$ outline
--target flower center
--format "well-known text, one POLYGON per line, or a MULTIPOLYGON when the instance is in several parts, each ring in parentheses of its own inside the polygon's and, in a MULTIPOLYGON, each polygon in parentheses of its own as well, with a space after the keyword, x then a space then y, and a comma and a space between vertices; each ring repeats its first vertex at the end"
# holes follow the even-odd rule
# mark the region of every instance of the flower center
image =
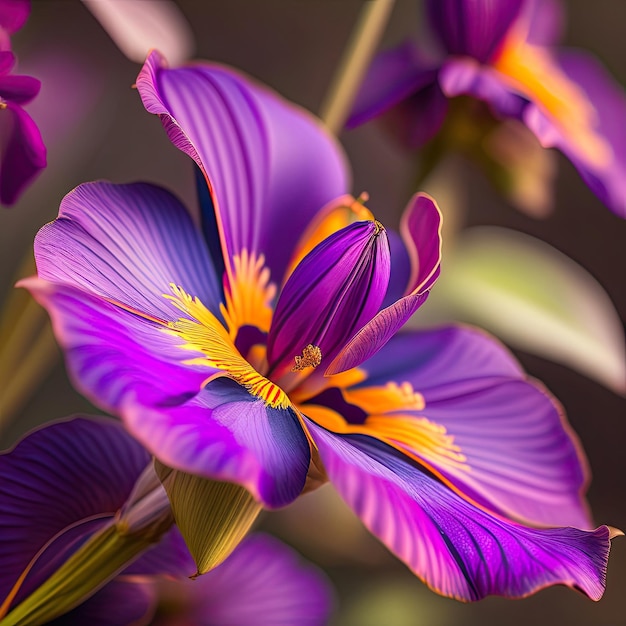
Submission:
POLYGON ((177 337, 183 341, 180 348, 197 354, 183 363, 203 366, 214 370, 204 383, 224 375, 247 389, 249 393, 261 399, 269 406, 275 408, 287 408, 291 404, 288 397, 280 387, 263 376, 242 356, 235 346, 233 337, 220 321, 199 299, 188 294, 179 286, 169 284, 173 295, 164 294, 164 297, 171 301, 173 305, 188 316, 166 324, 164 332, 177 337))

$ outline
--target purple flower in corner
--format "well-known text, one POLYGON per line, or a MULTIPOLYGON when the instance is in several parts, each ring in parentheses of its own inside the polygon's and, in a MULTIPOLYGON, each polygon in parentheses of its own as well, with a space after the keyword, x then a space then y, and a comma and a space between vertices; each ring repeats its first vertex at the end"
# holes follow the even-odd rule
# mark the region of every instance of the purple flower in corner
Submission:
MULTIPOLYGON (((11 612, 32 594, 80 546, 108 525, 121 521, 127 523, 150 517, 144 514, 151 508, 159 511, 160 501, 143 508, 143 514, 129 513, 134 501, 147 466, 151 465, 150 455, 123 429, 121 423, 109 419, 79 417, 52 423, 29 434, 12 450, 0 455, 0 564, 0 619, 12 620, 11 612)), ((157 624, 164 626, 190 623, 209 626, 225 626, 235 624, 299 624, 321 626, 330 614, 332 591, 323 574, 302 560, 290 549, 271 537, 258 535, 247 538, 223 564, 199 580, 191 581, 186 578, 193 570, 194 564, 177 530, 172 528, 152 547, 145 548, 138 558, 76 607, 47 623, 65 625, 115 626, 125 624, 157 624), (168 610, 151 621, 159 606, 168 610)), ((89 569, 82 569, 82 576, 90 576, 89 569)), ((169 509, 163 492, 166 516, 169 509)))
POLYGON ((372 532, 435 591, 463 600, 476 600, 491 594, 520 597, 552 584, 566 584, 597 600, 603 593, 610 532, 606 526, 593 530, 583 495, 586 479, 584 459, 556 401, 538 384, 528 380, 518 364, 497 342, 477 330, 452 326, 429 331, 400 330, 407 318, 423 304, 438 275, 440 260, 440 214, 432 198, 419 193, 409 202, 399 235, 383 227, 361 203, 344 196, 349 179, 341 149, 313 117, 232 69, 204 63, 169 70, 158 53, 151 54, 136 83, 147 110, 159 115, 172 142, 196 162, 204 228, 198 229, 180 202, 161 188, 147 184, 117 185, 101 182, 82 185, 63 199, 58 219, 41 230, 34 245, 39 276, 22 282, 49 311, 75 384, 96 403, 121 417, 128 428, 163 464, 179 472, 242 485, 266 508, 281 507, 329 479, 372 532))
POLYGON ((0 0, 0 134, 2 138, 0 169, 0 203, 7 205, 14 204, 32 180, 46 165, 46 149, 37 126, 23 106, 31 101, 40 91, 40 81, 32 77, 12 74, 16 60, 14 55, 10 50, 10 35, 23 26, 29 11, 29 2, 25 0, 0 0))
MULTIPOLYGON (((556 147, 569 158, 593 192, 616 214, 626 218, 626 95, 601 64, 588 53, 559 48, 555 45, 562 20, 560 3, 556 0, 426 0, 427 25, 439 44, 439 52, 423 49, 411 42, 379 55, 365 80, 348 126, 355 126, 389 111, 385 117, 399 129, 403 140, 416 148, 442 131, 444 122, 462 111, 476 113, 475 108, 467 108, 458 97, 465 96, 485 103, 496 118, 517 120, 533 133, 544 148, 556 147)), ((475 134, 475 121, 463 127, 475 134)), ((448 125, 448 138, 454 127, 448 125)), ((467 132, 463 132, 463 141, 467 141, 467 132)), ((480 149, 476 138, 474 149, 480 149)))

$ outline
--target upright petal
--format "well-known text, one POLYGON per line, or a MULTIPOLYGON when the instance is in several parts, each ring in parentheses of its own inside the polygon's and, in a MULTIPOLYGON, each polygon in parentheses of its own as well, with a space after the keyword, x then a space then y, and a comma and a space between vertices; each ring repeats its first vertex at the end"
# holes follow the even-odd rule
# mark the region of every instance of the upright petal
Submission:
POLYGON ((390 272, 390 256, 389 245, 385 231, 380 223, 372 220, 357 222, 344 228, 322 241, 299 263, 282 290, 275 311, 267 341, 267 358, 270 370, 278 376, 291 369, 299 370, 330 362, 347 341, 378 312, 387 289, 390 272), (304 351, 316 348, 318 358, 310 361, 305 358, 304 351))
POLYGON ((404 296, 382 310, 361 329, 339 353, 326 369, 326 375, 336 374, 355 367, 371 357, 390 340, 409 318, 426 300, 430 289, 439 275, 441 256, 441 214, 434 200, 426 194, 418 193, 412 198, 402 218, 401 232, 411 263, 411 274, 404 296))
POLYGON ((194 159, 204 173, 211 191, 226 260, 245 251, 264 255, 274 281, 280 282, 297 240, 312 217, 324 204, 347 191, 348 177, 344 156, 338 144, 311 115, 241 74, 222 66, 205 63, 174 69, 167 69, 164 59, 153 51, 137 79, 137 86, 147 111, 159 115, 172 142, 194 159), (276 228, 276 224, 289 224, 289 236, 281 229, 276 228))
POLYGON ((30 0, 3 0, 0 4, 0 27, 5 30, 11 35, 21 29, 27 20, 30 10, 30 0))
POLYGON ((498 47, 526 0, 427 0, 427 14, 431 25, 449 54, 475 57, 479 62, 485 62, 497 51, 498 47))
POLYGON ((345 393, 347 400, 361 405, 361 409, 372 416, 364 423, 388 440, 413 454, 446 481, 452 488, 491 509, 531 524, 555 526, 566 525, 589 528, 592 524, 584 497, 587 482, 586 461, 577 439, 566 422, 562 407, 539 385, 528 381, 510 354, 498 343, 483 332, 469 328, 447 327, 439 330, 401 333, 393 339, 370 361, 360 367, 369 375, 368 380, 345 393), (422 406, 411 406, 409 399, 389 407, 373 404, 365 394, 369 390, 387 390, 391 386, 398 389, 408 386, 423 398, 422 406))
POLYGON ((41 582, 38 571, 53 560, 55 554, 68 549, 71 544, 70 538, 80 540, 80 528, 95 529, 93 523, 110 520, 129 495, 136 479, 149 461, 149 455, 136 441, 127 435, 119 423, 109 419, 76 418, 72 420, 58 422, 33 432, 25 438, 12 450, 0 456, 0 560, 3 565, 0 571, 0 600, 4 601, 18 578, 43 547, 48 545, 46 553, 40 556, 16 597, 20 599, 41 582))
POLYGON ((489 595, 524 597, 547 586, 561 584, 581 590, 595 601, 603 595, 610 542, 610 531, 605 525, 592 532, 569 528, 534 529, 516 524, 471 505, 395 451, 368 437, 334 435, 311 423, 310 430, 329 478, 344 499, 354 510, 371 532, 377 536, 424 581, 437 592, 464 601, 477 600, 489 595))
POLYGON ((310 459, 309 444, 292 408, 272 408, 231 380, 219 379, 210 383, 192 400, 179 406, 147 408, 131 404, 124 408, 122 416, 129 430, 163 463, 172 468, 213 479, 238 483, 249 490, 255 498, 270 508, 283 506, 294 500, 304 487, 310 459))

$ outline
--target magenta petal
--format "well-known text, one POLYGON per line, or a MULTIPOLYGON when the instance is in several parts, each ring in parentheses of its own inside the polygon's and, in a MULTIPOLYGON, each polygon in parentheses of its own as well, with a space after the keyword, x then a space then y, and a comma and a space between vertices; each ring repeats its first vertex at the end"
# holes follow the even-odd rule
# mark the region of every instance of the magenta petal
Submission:
MULTIPOLYGON (((22 440, 14 449, 0 456, 0 563, 0 598, 4 599, 19 576, 39 550, 58 533, 76 524, 73 535, 83 527, 90 529, 89 520, 109 520, 122 505, 132 490, 135 481, 149 461, 149 455, 137 442, 127 435, 119 423, 108 419, 75 418, 71 420, 58 422, 33 432, 22 440)), ((41 561, 49 563, 57 549, 68 549, 68 542, 56 540, 41 561)), ((24 591, 36 580, 39 563, 29 575, 24 591)))
POLYGON ((322 626, 327 623, 332 605, 332 592, 329 583, 321 571, 302 560, 297 553, 272 537, 255 533, 243 541, 224 563, 197 580, 186 584, 181 590, 188 594, 189 623, 216 626, 250 625, 261 626, 295 625, 302 626, 322 626))
POLYGON ((435 81, 437 70, 433 63, 421 58, 421 54, 414 44, 409 41, 395 48, 378 54, 373 61, 363 82, 360 90, 355 99, 355 104, 346 126, 350 128, 360 125, 381 114, 411 95, 420 91, 435 81))
POLYGON ((0 124, 7 124, 11 126, 6 129, 0 129, 2 134, 8 137, 2 153, 2 161, 0 167, 0 203, 7 205, 14 204, 34 177, 46 166, 46 149, 43 143, 40 132, 32 118, 18 105, 8 101, 6 110, 0 112, 0 124))
POLYGON ((424 456, 418 449, 417 454, 463 493, 493 510, 528 523, 553 526, 566 525, 588 528, 592 525, 583 495, 587 480, 585 460, 577 440, 565 420, 560 405, 542 388, 527 380, 515 360, 498 342, 481 331, 468 328, 447 327, 438 330, 403 332, 390 341, 373 359, 361 366, 368 374, 367 386, 380 387, 392 382, 399 385, 407 381, 425 398, 425 409, 402 411, 402 415, 424 417, 443 427, 466 459, 467 469, 440 457, 424 456))
POLYGON ((179 347, 179 340, 164 333, 161 326, 119 308, 102 299, 67 285, 57 285, 35 278, 21 281, 20 285, 28 288, 39 303, 47 309, 51 317, 55 334, 65 352, 67 365, 75 386, 96 404, 112 412, 118 412, 125 401, 129 399, 147 406, 181 403, 199 392, 205 380, 214 371, 206 367, 186 365, 182 363, 190 354, 179 347))
POLYGON ((436 592, 462 600, 477 600, 489 595, 523 597, 550 585, 561 584, 579 589, 596 601, 603 595, 610 542, 608 529, 605 525, 592 532, 569 528, 536 529, 525 527, 489 514, 465 501, 387 446, 367 437, 334 435, 310 422, 309 427, 330 480, 368 528, 436 592))
POLYGON ((141 183, 118 185, 102 182, 81 184, 62 200, 58 219, 40 229, 35 241, 35 254, 39 277, 49 281, 74 285, 89 293, 114 300, 141 313, 164 320, 177 320, 181 314, 163 295, 171 293, 170 283, 180 286, 188 293, 198 298, 210 309, 217 313, 221 296, 221 288, 202 238, 185 209, 175 197, 160 187, 141 183))
POLYGON ((251 395, 242 387, 227 379, 219 379, 210 383, 193 399, 181 406, 147 409, 139 405, 128 405, 122 415, 128 428, 157 458, 170 467, 209 478, 239 483, 247 489, 266 506, 271 508, 283 506, 294 500, 304 487, 310 459, 309 444, 293 410, 267 407, 263 401, 251 395))
POLYGON ((439 275, 441 256, 441 213, 432 198, 426 194, 418 193, 411 200, 402 218, 401 233, 411 261, 411 274, 404 296, 381 311, 363 327, 336 357, 326 370, 327 375, 334 374, 350 369, 370 358, 387 343, 409 318, 426 300, 430 289, 439 275))
POLYGON ((612 155, 607 164, 598 165, 591 162, 576 144, 561 130, 559 125, 535 106, 531 104, 525 112, 524 120, 545 147, 557 147, 570 159, 592 191, 614 212, 621 217, 626 217, 626 125, 624 121, 626 114, 626 95, 623 89, 600 62, 589 54, 573 51, 559 53, 558 61, 562 69, 574 83, 583 89, 597 113, 598 125, 595 129, 598 134, 611 148, 612 155))
POLYGON ((297 241, 314 214, 329 201, 345 193, 348 186, 348 175, 342 149, 314 117, 243 75, 222 66, 205 63, 174 69, 166 69, 165 62, 158 53, 152 52, 137 79, 137 86, 147 111, 159 115, 172 142, 196 161, 209 181, 227 260, 245 250, 264 254, 274 281, 280 282, 297 241), (275 224, 289 224, 289 237, 275 224))
POLYGON ((154 612, 156 605, 156 595, 153 587, 150 583, 125 582, 118 579, 109 583, 85 602, 69 612, 47 623, 50 626, 127 626, 131 624, 135 626, 147 625, 154 612))
POLYGON ((30 10, 30 0, 2 0, 0 3, 0 27, 5 30, 11 35, 23 27, 28 17, 30 10))
POLYGON ((362 221, 350 225, 335 233, 316 246, 298 265, 283 288, 276 307, 267 341, 267 359, 271 370, 280 374, 296 365, 295 357, 299 357, 307 345, 317 346, 321 351, 321 363, 330 363, 336 354, 355 333, 377 313, 386 293, 390 274, 390 251, 386 233, 379 223, 372 221, 362 221))
POLYGON ((28 76, 14 75, 8 76, 0 76, 0 96, 3 100, 12 102, 16 104, 25 104, 29 102, 39 93, 41 87, 41 83, 38 79, 28 76))
POLYGON ((471 56, 482 62, 487 61, 497 50, 501 42, 526 0, 427 0, 426 6, 428 18, 432 27, 449 54, 471 56))

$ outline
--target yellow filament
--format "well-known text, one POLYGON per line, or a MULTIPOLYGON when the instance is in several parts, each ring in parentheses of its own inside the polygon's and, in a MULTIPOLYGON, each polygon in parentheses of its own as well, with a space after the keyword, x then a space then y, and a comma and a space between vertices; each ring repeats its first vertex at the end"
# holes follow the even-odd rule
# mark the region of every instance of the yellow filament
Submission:
POLYGON ((221 305, 221 312, 228 328, 230 337, 234 340, 239 329, 245 325, 254 325, 264 332, 269 331, 272 318, 272 310, 271 303, 276 293, 276 286, 270 282, 270 271, 265 265, 265 259, 263 255, 250 254, 245 248, 240 255, 233 256, 233 279, 229 284, 225 292, 225 305, 221 305))
POLYGON ((416 410, 420 411, 424 409, 425 403, 423 396, 415 391, 409 382, 404 382, 399 385, 391 382, 384 386, 368 386, 350 390, 344 389, 342 393, 346 401, 359 407, 369 414, 381 414, 396 411, 416 410))
POLYGON ((179 309, 193 319, 179 318, 176 322, 167 322, 165 332, 180 338, 184 341, 180 348, 204 355, 183 361, 188 364, 199 365, 221 370, 222 373, 244 387, 253 395, 261 399, 268 405, 275 408, 287 408, 291 403, 281 388, 258 373, 236 348, 228 331, 200 300, 186 293, 181 287, 170 284, 173 295, 163 294, 179 309))

